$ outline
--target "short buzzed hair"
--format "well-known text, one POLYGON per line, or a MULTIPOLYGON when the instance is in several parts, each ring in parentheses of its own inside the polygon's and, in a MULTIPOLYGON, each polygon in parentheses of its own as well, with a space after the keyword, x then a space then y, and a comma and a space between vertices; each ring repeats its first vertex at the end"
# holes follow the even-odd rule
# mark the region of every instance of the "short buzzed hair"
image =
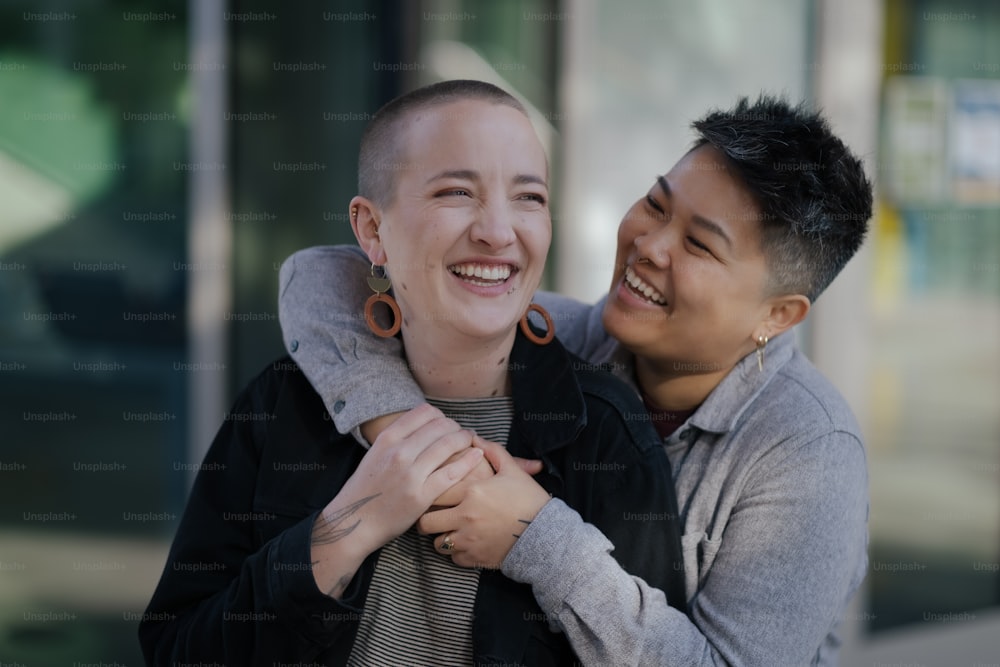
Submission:
POLYGON ((698 136, 694 147, 710 145, 723 153, 760 208, 761 246, 769 268, 769 290, 774 293, 800 293, 814 301, 836 276, 860 247, 866 233, 873 206, 872 187, 861 162, 834 133, 821 115, 801 104, 794 106, 782 99, 761 94, 754 103, 743 97, 729 110, 714 111, 692 124, 698 136))
POLYGON ((395 193, 396 173, 404 168, 402 152, 403 148, 399 130, 404 119, 415 111, 466 99, 479 100, 511 107, 519 111, 527 117, 527 112, 521 103, 510 94, 496 86, 485 82, 473 80, 448 80, 419 88, 396 98, 384 105, 374 116, 362 135, 359 154, 358 177, 358 193, 381 206, 390 205, 395 193))

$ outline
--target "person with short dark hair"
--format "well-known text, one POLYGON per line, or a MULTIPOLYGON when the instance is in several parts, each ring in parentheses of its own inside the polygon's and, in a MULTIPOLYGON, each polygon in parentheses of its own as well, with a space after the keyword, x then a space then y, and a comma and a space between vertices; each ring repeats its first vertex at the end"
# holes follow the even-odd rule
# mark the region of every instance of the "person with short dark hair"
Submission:
MULTIPOLYGON (((674 605, 684 610, 682 569, 662 566, 681 562, 678 515, 668 461, 648 423, 631 423, 627 417, 643 408, 633 392, 620 380, 569 355, 553 335, 527 321, 551 240, 547 157, 522 106, 503 90, 479 81, 450 81, 419 89, 393 101, 376 114, 361 149, 360 194, 349 203, 351 226, 368 260, 358 274, 370 290, 351 317, 381 336, 400 335, 424 405, 399 418, 369 444, 337 431, 323 399, 287 357, 265 370, 241 393, 200 469, 158 585, 138 630, 148 665, 206 664, 447 665, 491 664, 566 665, 576 660, 565 634, 554 631, 528 585, 505 578, 490 561, 455 563, 449 556, 466 552, 446 535, 432 538, 413 526, 439 500, 473 482, 489 483, 491 495, 505 497, 506 521, 492 524, 514 543, 546 501, 557 496, 615 541, 617 562, 674 594, 674 605), (506 466, 519 467, 512 455, 531 460, 538 480, 509 494, 506 466), (663 516, 658 525, 622 524, 624 514, 663 516), (381 321, 375 307, 392 311, 390 325, 381 321)), ((285 271, 286 290, 312 278, 306 264, 285 271)))
MULTIPOLYGON (((527 473, 508 465, 491 480, 464 484, 419 520, 419 529, 455 544, 454 562, 497 561, 507 576, 530 585, 542 609, 567 636, 584 664, 731 665, 831 665, 837 663, 839 622, 867 566, 867 466, 861 431, 844 399, 796 347, 794 328, 862 243, 872 211, 872 191, 862 165, 817 112, 763 95, 708 114, 693 124, 697 137, 694 146, 629 209, 620 225, 610 294, 593 307, 543 292, 535 296, 553 315, 565 346, 590 361, 608 363, 643 399, 647 411, 633 418, 652 421, 673 467, 682 523, 687 616, 668 605, 675 600, 609 556, 616 544, 558 498, 545 500, 518 540, 505 539, 495 526, 509 520, 504 501, 527 494, 535 483, 527 473), (509 478, 507 498, 488 493, 497 478, 509 478)), ((393 339, 376 340, 358 326, 328 326, 323 318, 351 309, 362 291, 348 276, 359 269, 355 251, 345 246, 300 250, 288 265, 311 267, 310 276, 282 292, 279 310, 286 344, 326 401, 344 408, 333 416, 341 430, 360 428, 370 437, 396 413, 421 404, 393 339), (378 383, 377 400, 365 387, 378 383)))

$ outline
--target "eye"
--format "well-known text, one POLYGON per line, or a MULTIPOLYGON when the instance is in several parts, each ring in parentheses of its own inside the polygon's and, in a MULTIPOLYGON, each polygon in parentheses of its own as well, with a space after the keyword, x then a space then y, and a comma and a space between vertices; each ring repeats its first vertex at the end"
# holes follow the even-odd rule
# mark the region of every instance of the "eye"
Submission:
POLYGON ((471 193, 467 190, 462 188, 454 188, 442 191, 436 194, 435 197, 446 197, 450 196, 471 197, 471 193))
POLYGON ((665 211, 651 195, 646 195, 646 201, 649 207, 662 215, 665 211))
POLYGON ((688 242, 701 251, 711 254, 710 249, 705 245, 692 236, 687 237, 688 242))
POLYGON ((527 193, 520 196, 519 198, 526 201, 531 201, 543 206, 547 203, 546 196, 536 193, 527 193))

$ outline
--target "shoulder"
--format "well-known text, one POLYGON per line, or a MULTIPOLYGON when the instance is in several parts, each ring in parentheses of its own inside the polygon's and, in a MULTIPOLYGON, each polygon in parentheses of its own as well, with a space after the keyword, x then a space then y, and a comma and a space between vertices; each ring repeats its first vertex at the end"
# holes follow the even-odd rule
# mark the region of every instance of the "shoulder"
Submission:
POLYGON ((735 438, 741 444, 737 448, 758 461, 753 466, 759 476, 764 469, 773 471, 781 467, 786 469, 783 474, 809 476, 824 471, 827 476, 838 478, 840 485, 853 479, 857 485, 867 484, 867 458, 861 429, 845 398, 821 372, 797 349, 791 358, 754 400, 742 419, 735 438), (766 465, 756 465, 766 461, 766 465))
POLYGON ((279 432, 291 429, 327 430, 332 423, 320 397, 296 363, 287 355, 271 362, 247 383, 236 399, 226 420, 248 423, 252 426, 254 438, 258 443, 264 443, 272 439, 275 431, 279 432))
POLYGON ((338 433, 320 397, 295 362, 286 356, 271 362, 248 383, 227 419, 233 429, 231 438, 227 438, 219 445, 227 452, 239 451, 255 460, 255 505, 297 516, 301 516, 324 505, 350 474, 363 452, 352 436, 338 433))
POLYGON ((272 361, 258 372, 244 387, 237 402, 245 402, 257 404, 264 403, 275 403, 282 394, 288 392, 303 392, 309 390, 311 386, 297 364, 287 355, 272 361))
POLYGON ((785 437, 796 433, 799 439, 810 440, 829 434, 839 433, 862 444, 861 431, 856 419, 845 398, 834 386, 797 348, 788 363, 780 370, 754 401, 753 409, 748 411, 747 418, 756 421, 767 420, 769 428, 777 436, 785 437))
MULTIPOLYGON (((785 349, 785 360, 765 379, 759 376, 756 364, 744 364, 730 384, 729 405, 717 400, 714 406, 715 425, 705 418, 705 424, 699 423, 702 411, 713 400, 711 396, 691 420, 693 425, 712 434, 711 460, 714 465, 728 467, 730 477, 753 478, 766 477, 784 463, 798 461, 810 467, 850 469, 853 476, 861 480, 865 475, 865 450, 860 428, 845 398, 796 347, 785 349), (750 395, 737 404, 740 392, 750 395), (709 426, 724 424, 724 428, 714 429, 709 426)), ((671 456, 685 450, 680 442, 670 448, 671 456)))

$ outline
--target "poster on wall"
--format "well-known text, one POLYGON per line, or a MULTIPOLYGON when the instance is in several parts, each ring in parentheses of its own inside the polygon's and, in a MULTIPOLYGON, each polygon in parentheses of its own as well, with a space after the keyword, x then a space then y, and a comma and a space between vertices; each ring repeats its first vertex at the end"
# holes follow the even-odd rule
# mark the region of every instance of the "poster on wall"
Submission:
POLYGON ((900 208, 912 208, 942 203, 948 197, 947 164, 947 137, 946 130, 949 96, 947 81, 935 77, 895 76, 886 80, 884 107, 884 155, 880 165, 880 176, 893 203, 900 208))
POLYGON ((975 80, 967 79, 952 82, 952 102, 949 116, 948 141, 950 149, 950 171, 954 202, 963 206, 1000 206, 1000 80, 975 80))

